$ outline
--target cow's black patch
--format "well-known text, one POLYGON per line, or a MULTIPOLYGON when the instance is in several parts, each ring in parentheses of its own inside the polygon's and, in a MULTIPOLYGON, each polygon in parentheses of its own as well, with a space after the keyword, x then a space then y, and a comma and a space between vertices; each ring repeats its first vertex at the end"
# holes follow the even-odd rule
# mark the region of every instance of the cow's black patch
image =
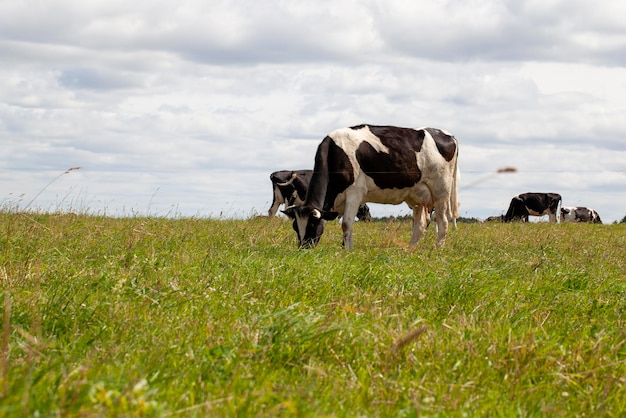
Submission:
POLYGON ((309 189, 307 196, 307 203, 312 202, 324 202, 323 207, 318 209, 328 210, 331 209, 337 196, 354 183, 354 169, 349 159, 344 150, 339 147, 331 138, 327 136, 318 147, 315 159, 315 166, 309 189), (332 170, 328 169, 332 166, 332 170))
POLYGON ((390 153, 378 152, 369 142, 362 142, 356 151, 356 157, 362 171, 372 178, 377 186, 383 189, 411 187, 420 181, 422 174, 417 164, 416 153, 421 150, 425 134, 423 130, 385 126, 369 126, 370 131, 380 139, 381 143, 387 147, 390 153))
POLYGON ((584 207, 576 207, 574 213, 575 211, 575 219, 582 222, 587 222, 591 221, 592 217, 592 213, 591 212, 588 208, 584 207))
POLYGON ((561 195, 554 193, 536 193, 530 192, 528 193, 524 193, 519 195, 519 197, 524 203, 527 208, 538 213, 542 213, 543 211, 548 210, 552 213, 556 213, 558 205, 561 200, 561 195))
POLYGON ((433 138, 440 154, 444 157, 446 161, 451 161, 454 157, 456 153, 457 145, 454 137, 438 129, 430 128, 426 128, 433 138))

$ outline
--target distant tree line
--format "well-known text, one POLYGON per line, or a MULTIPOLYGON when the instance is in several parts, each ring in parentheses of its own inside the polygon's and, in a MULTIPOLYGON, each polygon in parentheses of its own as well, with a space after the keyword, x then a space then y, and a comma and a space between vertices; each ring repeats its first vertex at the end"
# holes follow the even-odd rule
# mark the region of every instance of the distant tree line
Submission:
MULTIPOLYGON (((372 217, 371 222, 378 222, 401 221, 412 221, 412 215, 408 215, 396 216, 376 217, 372 217)), ((475 223, 479 223, 483 221, 479 219, 474 217, 457 217, 457 223, 469 223, 467 224, 475 223)), ((624 216, 619 223, 626 223, 626 216, 624 216)))
MULTIPOLYGON (((371 221, 374 222, 405 221, 412 221, 412 214, 408 215, 395 216, 377 217, 372 217, 371 221)), ((471 218, 465 217, 457 217, 457 223, 480 223, 481 221, 480 219, 472 217, 471 218)))

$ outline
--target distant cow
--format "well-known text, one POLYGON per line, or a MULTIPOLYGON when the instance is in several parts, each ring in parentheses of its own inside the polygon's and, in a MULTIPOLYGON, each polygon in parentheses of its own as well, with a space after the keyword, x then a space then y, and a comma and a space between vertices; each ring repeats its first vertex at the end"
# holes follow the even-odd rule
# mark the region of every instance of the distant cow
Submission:
POLYGON ((271 173, 270 178, 273 188, 274 195, 272 205, 268 212, 268 216, 272 217, 276 214, 280 205, 284 203, 286 207, 296 204, 302 204, 306 196, 307 190, 313 171, 311 170, 282 170, 271 173))
MULTIPOLYGON (((283 170, 271 173, 270 177, 273 187, 274 192, 272 205, 268 211, 268 216, 272 217, 276 214, 280 205, 284 203, 285 207, 303 204, 306 197, 307 190, 314 170, 283 170)), ((371 221, 371 214, 368 206, 365 204, 359 206, 356 216, 360 221, 371 221)))
POLYGON ((560 214, 561 212, 561 222, 582 222, 597 223, 601 224, 602 222, 597 212, 593 209, 585 207, 561 207, 560 214))
POLYGON ((366 204, 361 204, 358 209, 356 217, 358 219, 361 221, 365 221, 368 222, 372 220, 371 214, 369 208, 366 204))
POLYGON ((509 208, 503 218, 503 222, 510 222, 515 219, 520 219, 524 222, 528 222, 530 216, 542 216, 548 214, 550 223, 556 223, 557 219, 558 207, 561 201, 561 196, 556 193, 523 193, 512 198, 509 208))
POLYGON ((316 153, 314 170, 306 200, 302 205, 291 206, 283 211, 294 220, 293 224, 300 246, 315 246, 323 233, 325 221, 334 219, 342 215, 343 244, 346 249, 353 249, 352 230, 359 204, 366 202, 397 204, 405 202, 413 209, 413 230, 410 245, 416 245, 426 228, 429 211, 434 207, 438 229, 437 245, 443 245, 448 229, 448 220, 458 218, 457 187, 457 167, 458 145, 456 139, 447 132, 432 128, 415 129, 389 126, 360 125, 349 128, 342 128, 329 133, 319 145, 316 153))

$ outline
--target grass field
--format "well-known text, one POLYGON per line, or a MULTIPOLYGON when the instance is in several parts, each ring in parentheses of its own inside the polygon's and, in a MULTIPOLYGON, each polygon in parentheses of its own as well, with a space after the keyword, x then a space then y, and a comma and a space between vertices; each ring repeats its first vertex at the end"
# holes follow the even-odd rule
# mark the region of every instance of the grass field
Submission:
POLYGON ((406 248, 410 232, 409 222, 356 223, 353 252, 341 249, 341 225, 331 222, 317 249, 298 250, 290 222, 279 219, 219 220, 207 219, 117 218, 65 214, 9 213, 0 213, 2 348, 0 359, 0 416, 503 416, 624 416, 626 412, 626 224, 602 225, 570 224, 461 224, 449 233, 445 248, 435 248, 432 225, 416 249, 406 248))

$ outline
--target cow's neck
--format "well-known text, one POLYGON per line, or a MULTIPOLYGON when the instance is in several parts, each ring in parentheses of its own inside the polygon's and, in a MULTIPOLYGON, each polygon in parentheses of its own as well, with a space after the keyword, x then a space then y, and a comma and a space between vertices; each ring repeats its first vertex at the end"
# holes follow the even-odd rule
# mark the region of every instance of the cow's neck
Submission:
POLYGON ((315 162, 314 169, 309 186, 307 195, 305 205, 319 209, 325 209, 325 199, 328 187, 329 178, 328 159, 329 141, 333 141, 327 136, 318 147, 315 158, 315 162))

